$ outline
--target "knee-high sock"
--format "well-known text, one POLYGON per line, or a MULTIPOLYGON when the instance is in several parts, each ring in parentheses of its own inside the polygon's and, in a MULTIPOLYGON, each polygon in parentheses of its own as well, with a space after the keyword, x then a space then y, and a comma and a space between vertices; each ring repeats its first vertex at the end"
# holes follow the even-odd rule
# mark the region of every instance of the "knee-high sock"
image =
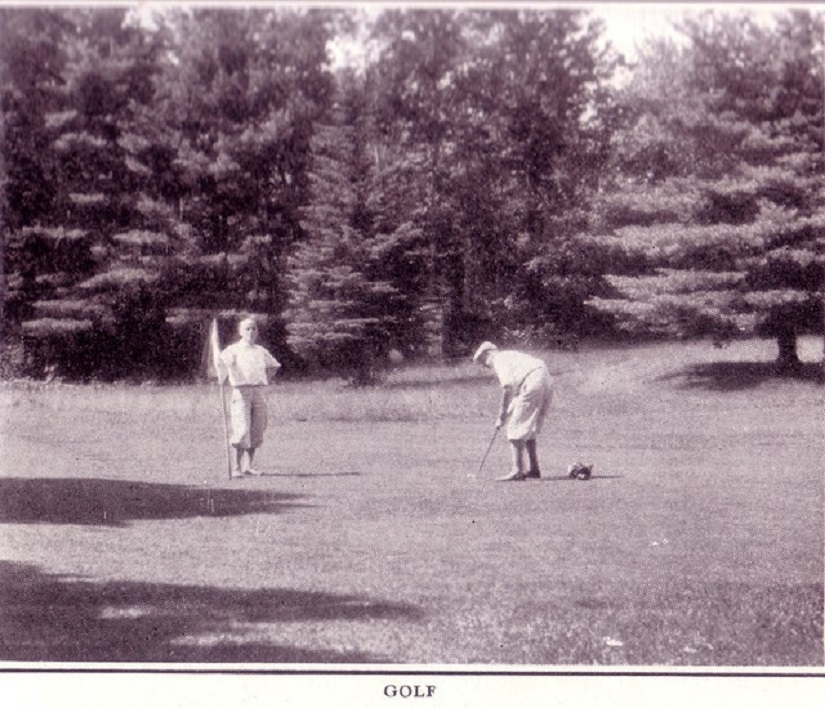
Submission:
POLYGON ((523 454, 525 446, 524 441, 511 441, 512 463, 512 472, 523 472, 523 454))
POLYGON ((540 470, 537 451, 536 439, 526 440, 526 445, 529 461, 529 467, 530 471, 538 471, 540 470))

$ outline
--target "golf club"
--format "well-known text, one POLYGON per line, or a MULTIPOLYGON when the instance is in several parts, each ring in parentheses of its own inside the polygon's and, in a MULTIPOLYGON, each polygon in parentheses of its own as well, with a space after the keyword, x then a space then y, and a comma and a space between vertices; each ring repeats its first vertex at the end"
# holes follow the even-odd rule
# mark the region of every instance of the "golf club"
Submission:
POLYGON ((480 473, 496 438, 499 430, 498 426, 494 431, 493 435, 488 445, 485 453, 482 459, 478 469, 475 473, 471 472, 467 476, 471 478, 476 478, 480 473))

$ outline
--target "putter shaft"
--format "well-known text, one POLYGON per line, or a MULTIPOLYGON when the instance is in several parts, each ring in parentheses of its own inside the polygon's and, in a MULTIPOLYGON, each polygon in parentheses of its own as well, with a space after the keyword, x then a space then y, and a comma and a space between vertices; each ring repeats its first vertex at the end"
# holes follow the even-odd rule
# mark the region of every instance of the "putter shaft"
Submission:
POLYGON ((476 473, 476 475, 480 474, 482 470, 484 464, 487 458, 499 431, 499 428, 496 428, 490 441, 476 473))

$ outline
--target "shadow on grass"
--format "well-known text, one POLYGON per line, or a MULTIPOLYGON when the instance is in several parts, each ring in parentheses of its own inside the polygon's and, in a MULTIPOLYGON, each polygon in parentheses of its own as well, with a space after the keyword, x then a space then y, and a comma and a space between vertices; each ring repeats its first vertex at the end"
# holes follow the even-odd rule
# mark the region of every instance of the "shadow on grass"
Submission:
POLYGON ((555 482, 562 481, 581 483, 585 483, 602 479, 622 479, 623 475, 593 474, 588 480, 583 480, 575 479, 566 474, 562 475, 552 475, 542 476, 539 481, 555 482))
POLYGON ((117 527, 136 520, 179 519, 203 516, 223 517, 259 513, 275 513, 297 506, 297 495, 251 490, 232 490, 228 489, 101 479, 61 478, 0 478, 0 523, 44 523, 113 526, 117 527))
POLYGON ((94 582, 49 575, 30 565, 0 562, 0 659, 13 661, 142 662, 368 663, 385 659, 354 650, 325 649, 313 645, 313 634, 307 633, 306 648, 277 643, 278 628, 269 625, 286 622, 351 621, 418 619, 421 613, 414 606, 374 601, 367 597, 280 589, 240 590, 140 582, 94 582))
POLYGON ((769 380, 778 379, 808 381, 823 383, 822 365, 818 363, 804 363, 792 369, 781 368, 774 362, 714 362, 693 365, 682 370, 662 377, 660 380, 682 380, 682 387, 693 389, 697 388, 715 391, 733 391, 754 388, 769 380))
POLYGON ((282 471, 280 472, 263 472, 260 476, 267 477, 291 478, 340 477, 355 477, 362 476, 362 472, 352 471, 330 472, 310 472, 288 471, 282 471))

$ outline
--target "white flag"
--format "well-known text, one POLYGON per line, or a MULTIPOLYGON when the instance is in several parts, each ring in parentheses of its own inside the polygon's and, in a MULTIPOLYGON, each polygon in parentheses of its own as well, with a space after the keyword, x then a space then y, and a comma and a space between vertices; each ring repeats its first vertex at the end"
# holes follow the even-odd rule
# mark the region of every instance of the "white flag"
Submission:
POLYGON ((225 369, 220 360, 220 356, 221 350, 218 331, 217 319, 213 319, 210 325, 209 334, 204 353, 204 360, 207 376, 211 378, 221 378, 220 373, 225 369))

